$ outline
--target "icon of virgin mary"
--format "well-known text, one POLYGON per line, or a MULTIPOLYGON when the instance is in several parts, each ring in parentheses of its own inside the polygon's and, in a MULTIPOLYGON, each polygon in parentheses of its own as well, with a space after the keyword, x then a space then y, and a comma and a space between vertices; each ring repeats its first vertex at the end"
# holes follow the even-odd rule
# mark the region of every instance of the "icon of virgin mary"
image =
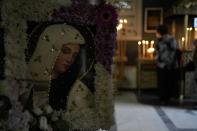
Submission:
POLYGON ((48 104, 55 110, 64 110, 66 120, 73 129, 81 129, 96 128, 97 123, 97 119, 95 109, 94 98, 94 94, 93 87, 87 85, 92 85, 94 76, 89 76, 90 80, 84 80, 85 76, 91 71, 94 70, 93 67, 94 62, 92 59, 88 67, 83 61, 90 61, 89 59, 85 58, 83 54, 86 50, 83 49, 87 46, 87 41, 79 30, 73 26, 63 23, 49 24, 42 32, 37 42, 37 45, 33 54, 28 63, 29 77, 34 82, 33 95, 33 106, 41 107, 48 104))

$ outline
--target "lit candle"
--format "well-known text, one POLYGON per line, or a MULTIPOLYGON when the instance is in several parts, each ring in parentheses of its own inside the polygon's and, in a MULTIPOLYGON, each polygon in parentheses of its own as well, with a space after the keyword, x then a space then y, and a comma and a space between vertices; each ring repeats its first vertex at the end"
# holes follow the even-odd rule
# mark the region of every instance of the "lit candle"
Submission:
POLYGON ((120 18, 119 23, 123 23, 123 19, 121 19, 120 18))
POLYGON ((184 51, 185 48, 185 39, 186 38, 182 37, 181 42, 182 43, 181 46, 184 51))
POLYGON ((185 45, 187 47, 185 47, 187 51, 190 47, 191 41, 191 35, 192 27, 188 28, 187 27, 188 34, 187 32, 188 36, 187 35, 188 39, 185 45))
POLYGON ((146 51, 145 47, 146 49, 145 45, 146 41, 144 39, 142 42, 142 56, 144 59, 145 55, 145 51, 146 53, 145 49, 146 51))
MULTIPOLYGON (((152 39, 150 48, 153 49, 154 49, 154 41, 152 39)), ((151 53, 151 59, 153 59, 153 55, 154 51, 152 52, 151 53)))
POLYGON ((127 19, 124 19, 123 22, 126 23, 128 22, 127 19))
POLYGON ((123 28, 123 24, 121 23, 119 24, 118 24, 117 28, 116 26, 118 32, 120 30, 123 28))
POLYGON ((189 30, 189 34, 188 38, 189 36, 188 40, 189 38, 188 43, 188 50, 192 49, 191 48, 191 37, 192 27, 190 27, 189 30))
POLYGON ((187 31, 186 35, 187 33, 186 38, 185 44, 184 47, 186 51, 187 49, 189 40, 189 36, 190 28, 187 28, 186 32, 187 31))
POLYGON ((145 43, 146 49, 145 48, 146 53, 145 54, 147 58, 149 57, 147 51, 149 47, 148 48, 149 42, 150 41, 146 41, 145 43))
POLYGON ((151 47, 153 47, 154 43, 153 39, 151 42, 151 47))
POLYGON ((142 45, 141 41, 138 41, 138 57, 141 58, 141 43, 142 45))

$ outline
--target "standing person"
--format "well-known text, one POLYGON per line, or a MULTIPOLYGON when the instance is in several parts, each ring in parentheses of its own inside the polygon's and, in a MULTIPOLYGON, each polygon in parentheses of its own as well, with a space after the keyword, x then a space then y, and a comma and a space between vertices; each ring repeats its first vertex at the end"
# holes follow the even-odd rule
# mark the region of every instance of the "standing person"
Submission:
POLYGON ((172 91, 175 85, 176 77, 175 77, 176 59, 176 54, 177 44, 175 38, 168 34, 168 30, 166 26, 162 25, 161 25, 157 27, 156 34, 157 41, 155 47, 156 45, 156 54, 157 72, 157 82, 159 94, 159 99, 160 97, 161 104, 168 104, 169 101, 172 96, 172 91))

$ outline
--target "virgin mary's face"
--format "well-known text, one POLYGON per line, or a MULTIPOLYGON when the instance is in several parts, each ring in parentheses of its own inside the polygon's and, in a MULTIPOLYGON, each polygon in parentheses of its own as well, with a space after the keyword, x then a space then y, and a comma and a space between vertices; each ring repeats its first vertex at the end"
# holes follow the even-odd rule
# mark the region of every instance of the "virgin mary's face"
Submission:
POLYGON ((79 53, 80 45, 75 43, 71 43, 73 44, 64 44, 62 47, 60 54, 58 56, 54 65, 54 71, 56 74, 60 74, 65 72, 71 65, 74 61, 78 53, 79 53))

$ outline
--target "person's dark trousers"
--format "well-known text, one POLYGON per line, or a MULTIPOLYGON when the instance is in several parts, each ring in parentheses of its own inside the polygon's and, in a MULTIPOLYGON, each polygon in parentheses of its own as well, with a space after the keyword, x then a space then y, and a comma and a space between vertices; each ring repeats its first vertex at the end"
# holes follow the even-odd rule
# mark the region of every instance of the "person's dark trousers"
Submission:
POLYGON ((179 99, 180 95, 181 87, 181 80, 183 79, 181 75, 183 75, 180 73, 182 73, 180 68, 178 68, 174 69, 173 73, 174 72, 173 76, 174 76, 173 80, 174 80, 173 84, 174 84, 172 91, 172 97, 176 99, 179 99))
POLYGON ((157 68, 157 81, 158 93, 160 100, 161 101, 167 103, 169 102, 170 98, 171 98, 173 93, 173 89, 175 85, 176 80, 175 69, 159 68, 157 68))

